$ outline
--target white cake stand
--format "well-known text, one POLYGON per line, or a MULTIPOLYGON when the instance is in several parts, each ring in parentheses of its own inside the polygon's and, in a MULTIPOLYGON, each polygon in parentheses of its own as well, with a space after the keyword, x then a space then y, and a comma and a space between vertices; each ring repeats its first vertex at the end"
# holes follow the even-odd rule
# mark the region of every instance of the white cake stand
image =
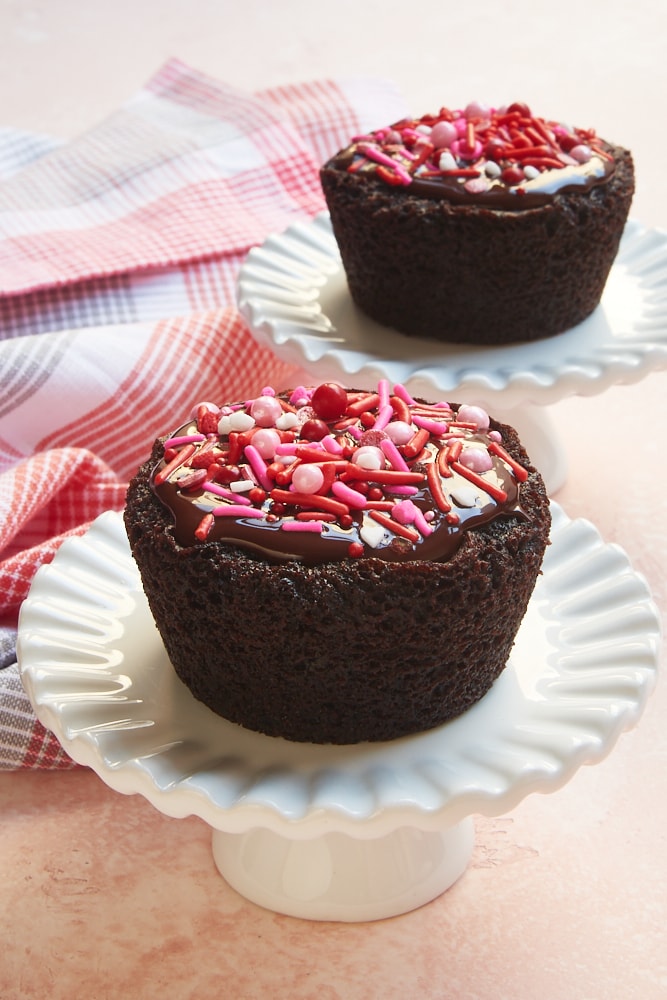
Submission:
POLYGON ((462 717, 431 732, 387 743, 336 747, 293 743, 252 733, 223 720, 195 701, 176 677, 152 621, 119 514, 108 512, 97 519, 84 537, 67 539, 51 564, 39 569, 20 613, 18 652, 22 679, 40 721, 54 732, 73 759, 92 768, 118 792, 143 794, 159 811, 176 818, 196 814, 212 827, 214 860, 225 879, 246 897, 271 910, 306 918, 348 921, 371 920, 404 913, 440 895, 465 871, 473 844, 473 814, 499 815, 515 807, 528 793, 556 791, 582 764, 598 762, 609 752, 623 730, 637 723, 657 674, 659 619, 646 585, 617 546, 605 544, 589 521, 571 521, 553 504, 553 529, 544 567, 507 668, 485 698, 462 717))
POLYGON ((286 361, 297 364, 318 380, 333 380, 364 389, 382 377, 405 384, 412 393, 433 400, 443 398, 458 402, 475 402, 488 408, 492 415, 515 427, 552 496, 566 479, 567 459, 547 407, 570 395, 595 395, 618 383, 636 382, 654 369, 667 366, 667 234, 629 221, 599 307, 586 321, 558 336, 500 348, 468 347, 406 337, 369 319, 352 303, 328 215, 323 212, 311 222, 296 224, 250 252, 240 272, 238 304, 256 339, 286 361))

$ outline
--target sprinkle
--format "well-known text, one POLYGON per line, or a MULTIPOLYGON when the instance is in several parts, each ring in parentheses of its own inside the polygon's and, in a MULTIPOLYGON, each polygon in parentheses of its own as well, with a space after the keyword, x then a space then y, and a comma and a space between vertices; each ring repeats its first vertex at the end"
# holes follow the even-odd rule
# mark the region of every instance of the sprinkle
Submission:
POLYGON ((488 447, 488 452, 500 458, 510 467, 516 478, 520 482, 525 482, 528 478, 529 474, 527 470, 511 457, 503 447, 493 439, 488 447))
POLYGON ((398 470, 406 472, 409 471, 409 467, 393 441, 389 437, 380 442, 380 447, 386 458, 394 470, 398 470))
POLYGON ((381 525, 396 534, 414 543, 419 541, 420 537, 419 532, 394 520, 390 517, 379 511, 371 510, 368 515, 381 525))
POLYGON ((394 394, 401 400, 409 406, 414 405, 415 401, 402 383, 398 383, 394 385, 394 394))
MULTIPOLYGON (((251 468, 260 484, 265 490, 270 491, 273 485, 267 474, 267 465, 257 448, 252 445, 247 445, 243 451, 249 463, 251 468)), ((272 397, 264 397, 268 399, 272 397)))
POLYGON ((379 393, 365 395, 356 401, 350 402, 345 412, 347 416, 359 416, 363 413, 376 408, 380 400, 379 393))
POLYGON ((349 507, 346 505, 329 497, 316 494, 305 494, 279 489, 273 489, 270 493, 271 499, 279 503, 290 504, 307 508, 313 508, 323 510, 341 516, 349 514, 349 507))
POLYGON ((389 402, 380 406, 377 417, 373 425, 373 429, 378 430, 384 429, 392 419, 394 412, 393 408, 389 402))
POLYGON ((358 491, 348 486, 344 482, 338 481, 334 481, 331 487, 331 491, 342 501, 350 507, 357 509, 364 509, 367 505, 366 497, 358 491))
POLYGON ((507 493, 501 488, 489 482, 473 471, 465 467, 458 461, 452 463, 452 468, 458 473, 483 490, 494 499, 498 502, 505 502, 507 499, 507 493))
POLYGON ((424 474, 420 472, 382 469, 376 470, 363 469, 358 466, 351 465, 346 475, 353 479, 358 479, 367 482, 379 483, 390 486, 393 485, 415 485, 423 482, 424 478, 424 474))
POLYGON ((204 434, 191 434, 178 436, 165 440, 164 445, 165 450, 169 448, 178 448, 184 445, 194 443, 199 443, 207 440, 204 434))
POLYGON ((447 424, 433 420, 429 418, 420 416, 416 414, 413 417, 413 422, 418 427, 427 430, 431 434, 437 437, 447 435, 449 428, 447 424))
POLYGON ((239 503, 229 503, 229 504, 217 506, 210 512, 215 516, 232 516, 244 518, 250 517, 253 518, 265 518, 264 511, 252 506, 244 506, 239 503))
POLYGON ((438 507, 443 513, 447 513, 452 509, 446 497, 442 486, 442 482, 436 466, 431 462, 427 467, 427 478, 429 487, 434 500, 438 507))
POLYGON ((195 444, 188 444, 164 467, 155 475, 154 480, 155 485, 160 485, 169 479, 170 475, 177 469, 186 463, 192 456, 196 449, 195 444))
POLYGON ((200 541, 205 541, 213 527, 215 522, 215 519, 212 513, 208 513, 202 518, 194 532, 195 537, 200 541))
POLYGON ((403 453, 406 459, 411 459, 416 458, 420 453, 429 440, 430 435, 428 430, 424 428, 419 428, 409 442, 403 446, 403 453))
POLYGON ((281 529, 287 531, 297 531, 317 533, 321 533, 324 527, 324 524, 322 520, 306 520, 304 521, 294 520, 292 521, 284 521, 281 526, 281 529))

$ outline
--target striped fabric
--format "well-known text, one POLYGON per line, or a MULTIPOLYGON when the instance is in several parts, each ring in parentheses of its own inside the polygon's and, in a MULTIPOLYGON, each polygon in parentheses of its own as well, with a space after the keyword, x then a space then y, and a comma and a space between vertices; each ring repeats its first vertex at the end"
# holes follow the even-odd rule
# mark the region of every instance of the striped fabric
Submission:
POLYGON ((68 143, 0 127, 0 769, 72 767, 72 763, 52 735, 37 722, 20 683, 15 656, 17 614, 37 568, 51 559, 65 536, 82 533, 99 512, 123 507, 126 484, 153 441, 198 399, 241 399, 268 384, 287 385, 294 369, 254 342, 234 306, 237 271, 249 248, 299 218, 308 219, 324 207, 318 179, 318 165, 355 133, 404 115, 403 103, 390 84, 372 80, 324 80, 285 86, 252 94, 240 92, 172 59, 120 109, 96 127, 68 143))

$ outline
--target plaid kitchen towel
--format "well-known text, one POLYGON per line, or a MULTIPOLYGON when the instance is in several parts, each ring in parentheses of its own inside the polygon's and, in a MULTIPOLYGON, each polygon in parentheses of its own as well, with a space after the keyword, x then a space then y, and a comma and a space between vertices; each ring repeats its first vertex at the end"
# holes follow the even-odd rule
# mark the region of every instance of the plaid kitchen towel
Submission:
POLYGON ((356 133, 403 116, 406 107, 391 84, 370 79, 320 80, 245 94, 172 59, 125 105, 99 125, 69 143, 0 127, 0 769, 72 767, 71 760, 35 717, 20 682, 15 655, 17 615, 37 567, 50 560, 65 537, 82 533, 102 510, 123 508, 126 485, 155 437, 166 432, 195 399, 241 399, 267 384, 286 385, 294 369, 254 342, 234 305, 237 272, 249 248, 298 219, 309 219, 324 207, 318 176, 319 165, 356 133))

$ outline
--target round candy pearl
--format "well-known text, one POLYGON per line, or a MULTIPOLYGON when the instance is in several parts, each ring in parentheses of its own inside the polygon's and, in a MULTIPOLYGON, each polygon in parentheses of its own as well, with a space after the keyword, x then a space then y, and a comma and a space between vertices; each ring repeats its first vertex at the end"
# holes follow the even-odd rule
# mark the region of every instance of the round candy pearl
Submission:
POLYGON ((464 113, 467 119, 474 118, 488 119, 491 115, 491 108, 487 105, 481 102, 473 101, 466 106, 464 113))
POLYGON ((437 123, 432 127, 430 139, 435 148, 446 148, 450 146, 453 141, 457 139, 458 133, 456 126, 452 122, 443 121, 437 123))
POLYGON ((485 410, 478 406, 466 404, 462 404, 459 408, 457 416, 458 420, 465 423, 474 423, 479 431, 486 431, 489 427, 489 416, 485 410))
POLYGON ((255 447, 263 459, 273 459, 275 455, 277 446, 280 444, 280 435, 272 428, 262 428, 254 433, 252 439, 252 443, 255 447))
POLYGON ((590 147, 584 144, 579 144, 570 149, 569 155, 579 163, 583 164, 587 162, 591 159, 592 153, 590 147))
POLYGON ((200 407, 204 407, 207 411, 212 413, 217 416, 221 415, 221 410, 214 402, 204 401, 196 404, 192 409, 190 415, 190 420, 196 419, 200 407))
POLYGON ((383 452, 379 448, 372 446, 362 446, 355 451, 351 460, 361 468, 374 471, 385 468, 385 457, 383 452))
POLYGON ((322 470, 316 465, 308 463, 304 463, 295 469, 292 476, 292 483, 296 491, 302 493, 313 494, 323 487, 324 477, 322 470))
POLYGON ((391 439, 394 444, 399 445, 405 444, 412 438, 415 433, 411 425, 404 421, 398 420, 393 420, 384 428, 384 433, 391 439))
POLYGON ((250 413, 258 425, 262 427, 269 427, 274 426, 276 422, 281 416, 283 411, 278 400, 274 397, 269 395, 264 395, 256 398, 251 404, 250 413))
POLYGON ((493 466, 493 461, 491 456, 485 448, 468 447, 463 450, 459 460, 462 465, 475 472, 480 473, 490 470, 493 466))

